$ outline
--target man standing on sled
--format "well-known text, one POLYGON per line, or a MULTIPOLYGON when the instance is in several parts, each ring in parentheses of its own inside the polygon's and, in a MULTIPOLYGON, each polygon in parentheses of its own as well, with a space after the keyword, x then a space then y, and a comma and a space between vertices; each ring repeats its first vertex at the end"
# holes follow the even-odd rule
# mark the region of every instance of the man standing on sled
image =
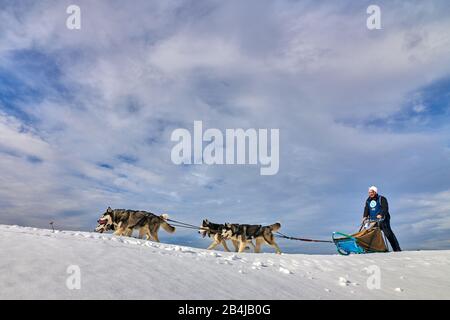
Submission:
POLYGON ((378 195, 377 187, 371 186, 368 192, 369 198, 366 200, 363 218, 363 224, 368 220, 380 220, 380 227, 389 241, 393 250, 397 252, 397 251, 401 251, 399 244, 396 237, 391 228, 390 223, 390 217, 387 200, 384 196, 378 195))

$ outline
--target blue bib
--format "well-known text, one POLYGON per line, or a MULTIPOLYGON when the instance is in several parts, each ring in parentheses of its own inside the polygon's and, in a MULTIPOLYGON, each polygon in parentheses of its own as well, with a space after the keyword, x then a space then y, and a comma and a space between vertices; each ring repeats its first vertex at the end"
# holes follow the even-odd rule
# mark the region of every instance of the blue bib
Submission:
POLYGON ((381 195, 380 197, 379 195, 377 200, 373 199, 368 199, 367 202, 369 209, 369 216, 371 220, 375 220, 377 219, 377 215, 380 214, 381 210, 381 195))

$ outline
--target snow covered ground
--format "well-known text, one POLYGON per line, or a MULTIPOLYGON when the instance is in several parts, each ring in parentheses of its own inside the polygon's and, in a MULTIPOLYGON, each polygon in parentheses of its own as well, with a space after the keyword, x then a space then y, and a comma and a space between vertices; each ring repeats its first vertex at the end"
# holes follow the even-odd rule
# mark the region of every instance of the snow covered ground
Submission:
MULTIPOLYGON (((130 238, 120 238, 108 234, 68 231, 57 231, 15 226, 0 225, 0 299, 209 299, 433 299, 450 299, 450 251, 423 251, 349 256, 289 254, 277 255, 269 253, 258 254, 248 253, 236 254, 158 243, 130 238)), ((210 243, 205 240, 205 246, 210 243)))

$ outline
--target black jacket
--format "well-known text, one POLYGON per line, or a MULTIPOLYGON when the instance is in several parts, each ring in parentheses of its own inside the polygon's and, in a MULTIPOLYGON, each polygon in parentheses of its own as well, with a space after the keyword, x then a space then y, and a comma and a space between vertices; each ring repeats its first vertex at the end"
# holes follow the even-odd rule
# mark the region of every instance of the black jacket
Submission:
MULTIPOLYGON (((382 217, 383 218, 389 219, 390 217, 388 203, 387 199, 383 196, 379 195, 378 194, 374 200, 378 201, 378 198, 380 198, 381 210, 380 214, 382 217)), ((365 218, 369 217, 369 208, 368 204, 369 200, 373 200, 370 197, 366 199, 363 217, 365 218)))

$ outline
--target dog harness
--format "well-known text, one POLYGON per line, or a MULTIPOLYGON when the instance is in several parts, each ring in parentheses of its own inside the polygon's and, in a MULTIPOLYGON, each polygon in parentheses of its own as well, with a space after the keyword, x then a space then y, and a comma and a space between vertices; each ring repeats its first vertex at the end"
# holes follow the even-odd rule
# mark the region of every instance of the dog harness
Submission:
POLYGON ((250 240, 255 238, 259 236, 263 233, 262 228, 263 230, 262 225, 258 225, 258 229, 252 234, 247 234, 247 228, 245 225, 244 234, 246 238, 246 239, 250 240))

